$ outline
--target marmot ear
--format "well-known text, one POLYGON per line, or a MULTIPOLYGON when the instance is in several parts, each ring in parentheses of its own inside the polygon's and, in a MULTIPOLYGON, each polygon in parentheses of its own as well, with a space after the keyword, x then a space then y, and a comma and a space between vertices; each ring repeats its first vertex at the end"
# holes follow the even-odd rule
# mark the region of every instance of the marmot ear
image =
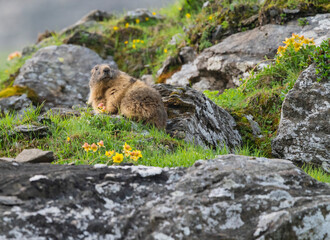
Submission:
POLYGON ((99 66, 100 65, 96 65, 92 68, 91 73, 92 75, 97 69, 98 71, 99 66))

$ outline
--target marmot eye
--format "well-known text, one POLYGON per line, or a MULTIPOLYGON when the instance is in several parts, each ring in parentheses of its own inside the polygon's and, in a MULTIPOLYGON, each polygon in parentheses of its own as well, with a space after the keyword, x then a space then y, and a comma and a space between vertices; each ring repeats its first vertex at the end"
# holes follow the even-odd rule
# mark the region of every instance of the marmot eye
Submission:
POLYGON ((95 67, 96 72, 99 68, 100 67, 95 67))

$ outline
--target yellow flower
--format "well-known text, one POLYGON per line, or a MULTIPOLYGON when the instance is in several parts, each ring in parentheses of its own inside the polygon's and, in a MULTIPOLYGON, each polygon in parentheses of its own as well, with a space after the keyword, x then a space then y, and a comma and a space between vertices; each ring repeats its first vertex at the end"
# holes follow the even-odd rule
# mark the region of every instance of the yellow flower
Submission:
POLYGON ((149 21, 149 17, 146 17, 145 20, 148 21, 149 21))
POLYGON ((138 39, 135 41, 138 43, 141 41, 138 39))
POLYGON ((128 43, 128 41, 123 42, 127 45, 128 43))
POLYGON ((105 147, 104 144, 103 140, 102 140, 96 144, 100 147, 105 147))
POLYGON ((280 46, 279 47, 277 53, 280 54, 284 53, 286 49, 286 47, 280 46))
POLYGON ((67 141, 69 142, 71 140, 70 137, 67 137, 67 141))
POLYGON ((314 38, 310 38, 312 39, 308 39, 310 44, 311 44, 315 45, 314 38))
POLYGON ((125 151, 129 151, 133 149, 125 142, 124 146, 123 144, 123 148, 125 151))
POLYGON ((168 50, 166 49, 164 49, 164 53, 167 53, 168 50))
POLYGON ((121 163, 123 160, 123 154, 116 153, 116 155, 112 157, 114 163, 121 163))
POLYGON ((299 39, 299 35, 292 33, 292 38, 295 39, 299 39))
POLYGON ((98 148, 98 147, 94 142, 90 147, 91 150, 93 150, 93 152, 96 152, 98 148))
POLYGON ((143 39, 142 41, 141 39, 141 43, 144 43, 143 39))
POLYGON ((14 52, 10 54, 9 55, 7 59, 9 61, 10 61, 15 58, 20 58, 22 56, 21 52, 17 51, 14 52))
POLYGON ((124 155, 125 153, 125 157, 126 157, 130 156, 131 152, 127 150, 123 150, 124 155))
POLYGON ((140 158, 142 157, 141 151, 137 150, 133 150, 135 151, 130 152, 130 159, 134 160, 135 161, 136 161, 140 158))
POLYGON ((209 20, 212 20, 213 18, 213 16, 211 14, 209 17, 209 20))
POLYGON ((182 9, 182 7, 179 7, 178 10, 181 11, 182 9))
POLYGON ((155 16, 157 14, 154 12, 151 14, 155 16))
POLYGON ((106 151, 105 154, 107 157, 111 157, 115 152, 114 150, 110 151, 106 151))
POLYGON ((132 48, 135 49, 136 47, 135 43, 134 45, 133 43, 132 48))
POLYGON ((284 44, 289 45, 294 43, 294 39, 290 38, 286 38, 285 41, 283 41, 284 44))
POLYGON ((91 147, 86 141, 82 147, 82 149, 83 147, 86 152, 87 152, 91 150, 91 147))
POLYGON ((118 29, 117 25, 116 27, 115 25, 113 28, 114 31, 117 31, 118 29))
POLYGON ((301 49, 302 43, 295 42, 294 45, 294 49, 296 52, 299 51, 300 47, 301 49))
POLYGON ((187 17, 188 19, 191 18, 191 14, 187 13, 186 15, 186 19, 187 17))
POLYGON ((140 19, 137 19, 135 20, 138 25, 140 23, 140 19))
POLYGON ((136 40, 134 38, 133 43, 136 43, 136 40))
POLYGON ((127 29, 129 27, 129 23, 126 23, 125 26, 127 29))

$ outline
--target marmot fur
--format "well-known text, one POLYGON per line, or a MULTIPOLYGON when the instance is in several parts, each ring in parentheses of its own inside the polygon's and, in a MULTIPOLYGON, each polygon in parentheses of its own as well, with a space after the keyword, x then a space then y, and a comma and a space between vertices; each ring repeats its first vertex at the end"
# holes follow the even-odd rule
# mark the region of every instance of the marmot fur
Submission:
POLYGON ((121 114, 130 119, 146 123, 150 123, 154 125, 158 128, 165 128, 167 118, 167 114, 159 92, 141 81, 133 78, 127 74, 118 70, 112 68, 106 64, 102 64, 100 65, 96 65, 91 71, 91 76, 89 85, 90 87, 90 94, 88 104, 92 105, 93 109, 98 113, 98 106, 102 103, 107 113, 114 114, 121 114))

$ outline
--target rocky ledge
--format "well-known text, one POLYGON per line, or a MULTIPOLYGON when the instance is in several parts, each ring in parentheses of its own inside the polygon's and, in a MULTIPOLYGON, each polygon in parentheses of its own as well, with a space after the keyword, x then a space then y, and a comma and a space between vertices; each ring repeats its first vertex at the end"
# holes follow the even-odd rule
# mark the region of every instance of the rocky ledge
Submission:
POLYGON ((327 239, 330 235, 330 187, 311 178, 289 161, 276 159, 259 158, 231 155, 225 155, 213 160, 196 162, 191 168, 164 168, 137 166, 79 166, 36 164, 24 164, 0 162, 1 173, 0 178, 0 239, 180 239, 327 239))

